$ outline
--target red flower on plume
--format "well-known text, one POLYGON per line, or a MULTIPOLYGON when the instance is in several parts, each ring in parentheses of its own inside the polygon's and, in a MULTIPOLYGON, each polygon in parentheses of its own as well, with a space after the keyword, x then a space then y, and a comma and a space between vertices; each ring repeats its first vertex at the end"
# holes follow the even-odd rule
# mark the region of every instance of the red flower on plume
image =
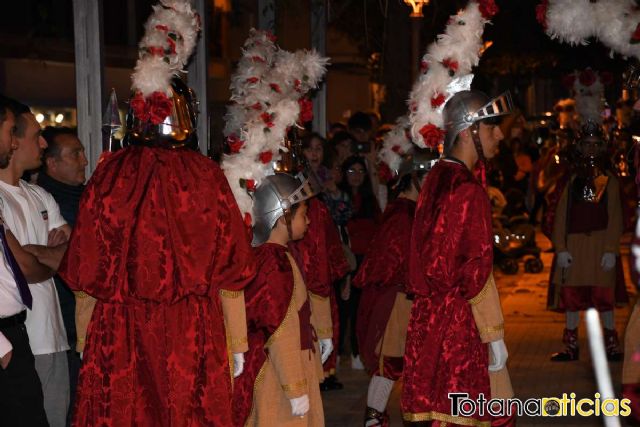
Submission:
POLYGON ((299 79, 295 79, 294 82, 294 89, 299 92, 301 89, 301 81, 299 79))
POLYGON ((254 84, 258 82, 260 80, 256 77, 249 77, 251 78, 247 78, 246 81, 247 83, 254 84))
POLYGON ((277 41, 277 37, 272 33, 270 31, 266 31, 265 34, 267 38, 268 39, 272 42, 275 43, 277 41))
POLYGON ((450 58, 446 58, 442 61, 442 65, 450 71, 450 74, 456 73, 459 67, 459 66, 458 62, 450 58))
POLYGON ((569 74, 562 77, 562 85, 566 87, 568 89, 572 89, 575 82, 576 78, 575 74, 569 74))
POLYGON ((256 185, 255 180, 251 179, 249 179, 245 181, 245 188, 249 191, 255 191, 256 187, 256 185))
POLYGON ((170 52, 171 54, 175 54, 176 52, 176 44, 174 40, 169 37, 167 37, 167 43, 169 44, 170 48, 170 52))
POLYGON ((281 93, 281 89, 279 85, 275 83, 270 83, 270 85, 269 85, 272 90, 277 93, 281 93))
POLYGON ((251 228, 252 224, 252 218, 251 216, 248 212, 244 214, 244 219, 243 217, 244 223, 248 228, 251 228))
POLYGON ((548 6, 548 0, 543 0, 540 4, 536 6, 536 19, 545 30, 547 29, 547 25, 546 18, 548 6))
POLYGON ((417 103, 413 102, 412 101, 409 107, 412 112, 416 112, 417 110, 417 103))
POLYGON ((273 153, 269 151, 266 151, 261 153, 260 152, 259 157, 260 161, 264 164, 270 163, 273 157, 273 153))
POLYGON ((147 46, 147 51, 151 54, 157 56, 164 56, 164 50, 162 47, 154 46, 149 46, 148 48, 147 46))
POLYGON ((304 123, 309 122, 313 120, 313 104, 311 100, 305 97, 298 99, 298 101, 300 108, 299 122, 304 123))
POLYGON ((168 26, 160 24, 157 24, 155 27, 156 29, 161 31, 168 32, 168 26))
POLYGON ((265 59, 258 55, 255 55, 250 58, 255 62, 265 63, 265 59))
POLYGON ((391 150, 395 153, 400 154, 401 150, 401 147, 398 145, 393 145, 391 148, 391 150))
POLYGON ((429 68, 429 64, 428 62, 423 60, 423 61, 420 62, 420 70, 422 74, 426 74, 428 72, 429 68))
POLYGON ((479 9, 484 19, 491 19, 499 10, 498 6, 496 5, 495 0, 479 0, 479 9))
POLYGON ((431 99, 431 104, 432 108, 436 108, 440 106, 444 103, 445 99, 445 97, 443 94, 437 93, 431 99))
POLYGON ((229 148, 230 153, 234 154, 239 152, 243 145, 244 145, 244 141, 242 141, 234 132, 227 137, 226 141, 229 148))
POLYGON ((146 99, 146 108, 149 113, 149 119, 155 126, 161 123, 169 116, 173 104, 172 100, 168 98, 164 92, 155 91, 146 99))
POLYGON ((601 71, 603 72, 599 72, 599 76, 600 80, 603 85, 608 85, 612 83, 613 81, 613 75, 611 72, 605 71, 601 71))
POLYGON ((380 162, 378 170, 378 175, 380 179, 383 183, 389 182, 393 177, 393 174, 386 162, 380 162))
POLYGON ((591 69, 586 69, 580 73, 579 80, 582 85, 585 86, 589 87, 590 86, 596 82, 596 76, 595 72, 591 69))
POLYGON ((273 121, 273 117, 274 115, 267 112, 263 112, 260 116, 263 121, 267 126, 269 128, 273 127, 274 126, 273 121))
POLYGON ((436 148, 438 145, 444 141, 445 131, 432 124, 427 124, 420 129, 419 133, 422 135, 425 145, 432 148, 436 148))
POLYGON ((640 43, 640 23, 638 23, 630 39, 630 44, 635 44, 640 43))
POLYGON ((149 116, 148 112, 146 110, 146 102, 141 92, 138 91, 130 101, 130 106, 134 113, 137 118, 145 123, 148 120, 149 116))
POLYGON ((262 110, 262 104, 259 102, 257 102, 251 106, 252 109, 258 111, 262 110))

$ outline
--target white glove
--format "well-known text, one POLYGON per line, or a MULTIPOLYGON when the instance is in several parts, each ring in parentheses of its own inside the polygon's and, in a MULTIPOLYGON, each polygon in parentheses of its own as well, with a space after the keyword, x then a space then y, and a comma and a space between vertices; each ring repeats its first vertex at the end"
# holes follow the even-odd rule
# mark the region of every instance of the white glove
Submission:
POLYGON ((245 361, 243 353, 234 353, 233 356, 233 377, 235 378, 239 376, 243 372, 244 366, 245 361))
POLYGON ((601 266, 605 272, 612 270, 615 267, 616 263, 616 255, 613 253, 607 252, 603 254, 601 261, 601 266))
POLYGON ((79 354, 81 361, 83 358, 83 352, 80 352, 79 354))
POLYGON ((492 363, 490 363, 488 368, 490 372, 494 372, 498 371, 502 369, 506 366, 508 355, 507 349, 503 339, 502 339, 488 343, 490 350, 492 363))
POLYGON ((303 395, 303 396, 296 398, 290 400, 292 411, 292 415, 302 417, 309 411, 310 406, 309 402, 309 398, 307 394, 303 395))
POLYGON ((332 339, 325 338, 327 339, 321 339, 319 343, 320 344, 321 360, 322 364, 324 364, 329 357, 332 352, 334 348, 333 346, 332 339))
POLYGON ((556 263, 558 267, 563 268, 568 268, 571 266, 572 262, 572 257, 571 255, 568 251, 558 252, 556 263))

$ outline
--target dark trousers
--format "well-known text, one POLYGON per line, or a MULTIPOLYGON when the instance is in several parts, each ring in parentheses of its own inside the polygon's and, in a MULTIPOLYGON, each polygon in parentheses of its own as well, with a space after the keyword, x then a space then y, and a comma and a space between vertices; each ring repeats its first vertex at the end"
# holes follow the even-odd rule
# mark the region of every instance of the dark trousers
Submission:
POLYGON ((350 298, 346 301, 342 300, 338 293, 338 304, 340 323, 340 335, 339 350, 340 354, 344 354, 344 343, 346 335, 347 327, 349 328, 349 334, 348 334, 351 353, 354 356, 359 356, 359 351, 356 330, 357 317, 360 298, 361 290, 351 286, 350 298))
POLYGON ((1 329, 0 331, 11 343, 13 347, 11 360, 5 370, 0 369, 0 412, 2 419, 0 423, 3 427, 33 427, 48 426, 43 404, 43 396, 41 383, 35 369, 34 358, 31 350, 25 325, 21 324, 1 329))

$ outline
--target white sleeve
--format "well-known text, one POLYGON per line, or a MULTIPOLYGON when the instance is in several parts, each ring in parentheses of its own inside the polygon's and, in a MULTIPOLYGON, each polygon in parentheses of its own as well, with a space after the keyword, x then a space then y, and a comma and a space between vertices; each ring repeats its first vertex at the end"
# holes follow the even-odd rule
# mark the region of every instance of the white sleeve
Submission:
POLYGON ((60 227, 67 224, 60 212, 59 206, 55 200, 52 195, 45 190, 40 187, 36 187, 40 196, 41 196, 47 210, 49 226, 49 231, 60 227))
POLYGON ((11 342, 0 332, 0 357, 4 357, 7 353, 13 349, 11 342))

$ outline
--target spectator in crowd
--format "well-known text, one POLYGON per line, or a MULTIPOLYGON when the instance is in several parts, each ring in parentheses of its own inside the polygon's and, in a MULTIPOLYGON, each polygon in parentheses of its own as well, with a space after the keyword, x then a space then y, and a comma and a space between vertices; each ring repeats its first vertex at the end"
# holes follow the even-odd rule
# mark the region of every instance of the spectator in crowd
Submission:
POLYGON ((352 135, 345 131, 342 131, 335 133, 329 142, 329 146, 335 151, 337 164, 341 165, 349 157, 353 155, 354 139, 352 135))
POLYGON ((329 169, 324 164, 326 144, 326 140, 319 134, 314 132, 305 135, 302 139, 302 146, 303 154, 311 170, 317 179, 318 183, 323 187, 327 181, 331 179, 329 169))
POLYGON ((355 140, 355 146, 354 153, 361 155, 365 159, 368 173, 376 200, 378 201, 380 210, 384 210, 387 199, 387 190, 386 186, 380 184, 378 175, 377 158, 377 151, 375 142, 373 138, 374 134, 373 124, 370 115, 362 112, 356 112, 350 118, 348 122, 349 131, 353 136, 355 140))
POLYGON ((330 125, 327 135, 327 138, 330 139, 338 133, 341 132, 346 132, 347 130, 347 126, 340 122, 335 122, 330 125))
MULTIPOLYGON (((88 163, 83 146, 74 129, 63 127, 46 127, 43 131, 42 135, 48 145, 44 152, 42 169, 37 178, 37 184, 49 192, 59 205, 61 214, 65 220, 72 228, 75 222, 80 199, 83 192, 86 178, 85 170, 88 163)), ((77 308, 74 294, 57 274, 54 279, 60 303, 62 315, 70 349, 67 353, 69 366, 70 392, 71 399, 70 408, 73 404, 80 365, 80 354, 83 350, 87 326, 96 300, 84 293, 78 293, 79 303, 77 308), (78 324, 76 324, 76 313, 78 313, 78 324)))
MULTIPOLYGON (((41 187, 30 184, 20 179, 24 172, 40 167, 43 150, 47 147, 46 142, 42 137, 40 127, 34 116, 26 105, 13 101, 9 105, 16 118, 16 127, 15 136, 18 146, 6 169, 0 169, 0 195, 2 215, 6 225, 22 245, 28 244, 57 247, 57 254, 63 253, 71 230, 61 214, 58 206, 53 197, 41 187)), ((35 366, 41 381, 44 400, 44 406, 49 424, 53 427, 65 427, 70 396, 68 364, 66 352, 69 348, 68 342, 53 278, 54 268, 35 286, 30 287, 33 297, 33 308, 28 314, 25 322, 32 351, 35 356, 35 366)), ((46 264, 45 255, 39 256, 34 252, 40 261, 46 264)))
MULTIPOLYGON (((3 426, 12 427, 32 426, 39 427, 48 425, 43 404, 42 386, 36 370, 25 322, 27 310, 32 308, 33 298, 27 282, 36 283, 46 278, 50 273, 49 268, 40 264, 30 253, 24 251, 11 232, 5 228, 4 219, 0 227, 0 237, 4 262, 0 263, 0 329, 0 412, 3 426)), ((9 106, 11 101, 0 95, 0 169, 5 170, 9 165, 11 156, 17 147, 13 135, 15 128, 15 117, 9 106)))
MULTIPOLYGON (((355 256, 358 266, 361 262, 376 230, 378 219, 381 214, 377 201, 374 195, 365 160, 359 156, 352 156, 347 159, 341 168, 346 179, 340 184, 341 188, 350 198, 352 202, 352 215, 346 226, 351 250, 355 256)), ((347 321, 350 321, 350 340, 352 356, 352 367, 356 369, 365 369, 360 359, 356 334, 356 321, 361 290, 351 287, 350 282, 346 282, 346 288, 342 293, 342 300, 340 306, 340 313, 341 329, 340 336, 341 344, 344 344, 344 334, 346 330, 347 321)))

